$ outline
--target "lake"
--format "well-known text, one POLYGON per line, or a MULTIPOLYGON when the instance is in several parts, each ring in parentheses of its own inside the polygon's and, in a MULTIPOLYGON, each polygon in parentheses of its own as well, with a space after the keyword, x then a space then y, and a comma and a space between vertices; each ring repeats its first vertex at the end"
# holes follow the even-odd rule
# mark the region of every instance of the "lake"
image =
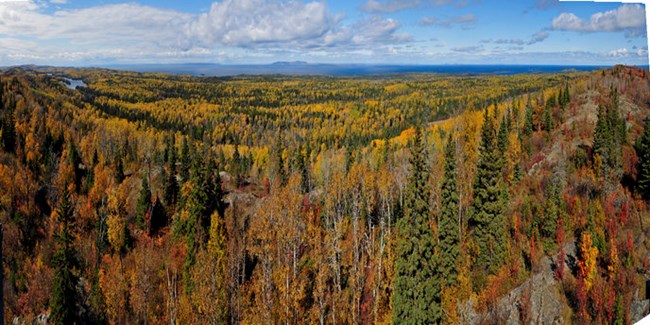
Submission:
POLYGON ((64 76, 63 80, 64 78, 63 84, 68 88, 73 90, 77 90, 75 89, 80 86, 82 87, 86 87, 88 85, 86 84, 82 80, 66 78, 64 76))

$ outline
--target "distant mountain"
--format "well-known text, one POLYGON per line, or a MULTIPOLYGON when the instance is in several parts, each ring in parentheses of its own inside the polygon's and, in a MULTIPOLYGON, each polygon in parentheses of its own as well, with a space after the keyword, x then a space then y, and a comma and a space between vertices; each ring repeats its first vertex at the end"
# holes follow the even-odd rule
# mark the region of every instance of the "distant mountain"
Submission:
POLYGON ((278 61, 273 63, 270 65, 276 66, 299 65, 309 65, 309 63, 304 61, 278 61))

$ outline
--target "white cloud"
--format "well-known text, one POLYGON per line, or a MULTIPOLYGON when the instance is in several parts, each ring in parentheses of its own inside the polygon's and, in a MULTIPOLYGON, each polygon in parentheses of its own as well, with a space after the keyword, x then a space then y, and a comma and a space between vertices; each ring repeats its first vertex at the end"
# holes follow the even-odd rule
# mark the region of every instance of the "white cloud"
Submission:
POLYGON ((391 13, 406 9, 414 8, 421 4, 421 0, 369 0, 360 6, 361 10, 371 13, 391 13))
POLYGON ((454 47, 450 49, 455 52, 470 53, 477 53, 483 51, 483 47, 481 46, 457 46, 459 47, 454 47))
POLYGON ((552 20, 551 28, 553 30, 584 32, 619 32, 624 31, 628 37, 634 37, 645 36, 645 11, 643 6, 638 4, 625 4, 614 10, 596 13, 592 15, 588 21, 578 17, 572 13, 563 13, 552 20))
POLYGON ((365 12, 374 13, 392 13, 404 10, 416 8, 422 5, 429 5, 435 7, 440 7, 452 4, 460 8, 465 7, 469 2, 469 0, 392 0, 368 0, 358 7, 365 12))
POLYGON ((629 54, 629 50, 628 52, 627 48, 622 48, 614 50, 613 50, 608 53, 608 56, 613 57, 627 57, 629 54))
POLYGON ((542 10, 545 10, 555 6, 559 5, 559 1, 557 0, 536 0, 535 4, 535 8, 542 10))
POLYGON ((633 46, 632 51, 631 51, 626 48, 621 48, 612 50, 607 53, 606 54, 607 57, 616 58, 623 58, 632 57, 647 58, 648 53, 647 48, 648 47, 639 48, 633 46))
POLYGON ((398 32, 402 25, 396 20, 375 16, 347 24, 342 23, 343 16, 331 13, 325 2, 317 1, 308 2, 288 0, 224 0, 213 3, 208 12, 196 15, 132 3, 104 5, 72 10, 64 9, 48 13, 44 9, 46 5, 44 0, 0 0, 0 46, 0 66, 11 60, 86 60, 127 59, 141 57, 154 58, 169 55, 179 57, 205 57, 227 52, 244 53, 253 57, 268 53, 296 51, 333 53, 344 49, 350 51, 384 52, 388 47, 407 42, 412 38, 409 34, 398 32), (26 41, 41 45, 28 48, 17 48, 18 41, 26 41))
POLYGON ((526 45, 532 45, 541 42, 545 40, 550 36, 548 32, 544 31, 539 31, 530 36, 530 37, 527 41, 523 39, 519 38, 513 39, 498 39, 494 40, 490 39, 484 40, 479 41, 479 43, 483 43, 506 44, 519 46, 526 45))
POLYGON ((451 28, 456 25, 466 25, 474 23, 477 21, 477 17, 472 14, 466 14, 466 15, 442 19, 435 17, 424 17, 420 19, 419 24, 422 26, 437 26, 447 28, 451 28))
POLYGON ((122 45, 126 42, 158 43, 167 46, 174 46, 179 41, 178 32, 180 25, 190 20, 192 15, 135 4, 118 4, 101 6, 75 10, 62 10, 49 14, 40 13, 38 4, 31 1, 0 3, 0 33, 16 37, 30 37, 43 40, 64 40, 76 45, 97 45, 101 46, 122 45))
POLYGON ((549 33, 545 31, 539 31, 532 35, 530 39, 527 43, 527 45, 530 45, 541 42, 545 40, 549 37, 549 33))
POLYGON ((249 46, 262 43, 287 42, 317 38, 336 27, 340 19, 329 12, 325 4, 318 2, 303 3, 299 2, 280 2, 260 0, 224 0, 226 1, 213 3, 209 12, 199 15, 197 19, 188 24, 186 31, 189 37, 199 44, 208 47, 218 45, 249 46))

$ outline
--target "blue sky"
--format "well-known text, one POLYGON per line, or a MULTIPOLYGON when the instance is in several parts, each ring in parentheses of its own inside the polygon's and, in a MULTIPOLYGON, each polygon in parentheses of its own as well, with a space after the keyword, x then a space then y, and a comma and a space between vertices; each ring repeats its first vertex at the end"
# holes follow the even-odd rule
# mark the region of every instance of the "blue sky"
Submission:
POLYGON ((263 64, 278 61, 304 61, 318 63, 435 64, 557 64, 576 65, 647 64, 647 41, 644 6, 637 4, 573 2, 550 0, 333 0, 326 1, 258 0, 181 1, 165 0, 116 1, 111 0, 0 0, 0 66, 21 64, 78 65, 205 62, 229 64, 263 64))

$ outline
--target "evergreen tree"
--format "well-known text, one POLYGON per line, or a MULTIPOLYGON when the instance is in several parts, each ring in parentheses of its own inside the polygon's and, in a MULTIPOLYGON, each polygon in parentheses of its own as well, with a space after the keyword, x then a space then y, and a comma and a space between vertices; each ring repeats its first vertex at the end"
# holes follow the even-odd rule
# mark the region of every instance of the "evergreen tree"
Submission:
POLYGON ((13 112, 13 108, 10 107, 8 111, 6 112, 4 117, 0 126, 2 131, 1 134, 2 134, 1 139, 4 151, 6 152, 13 153, 15 148, 16 139, 14 114, 13 112))
POLYGON ((285 166, 283 155, 284 147, 282 133, 280 133, 278 139, 276 143, 274 152, 276 163, 276 173, 279 180, 282 185, 286 184, 287 180, 287 175, 285 170, 285 166))
POLYGON ((169 172, 164 179, 164 201, 167 206, 167 211, 173 211, 176 204, 179 190, 178 182, 176 176, 176 165, 177 159, 175 146, 171 145, 169 149, 168 160, 168 164, 169 172))
POLYGON ((497 144, 500 151, 503 152, 508 148, 509 144, 509 125, 508 120, 504 114, 504 116, 500 124, 498 135, 498 140, 497 144))
POLYGON ((300 144, 297 149, 295 161, 295 168, 294 166, 296 172, 300 173, 301 177, 301 192, 305 193, 309 192, 310 188, 309 187, 309 173, 308 168, 306 164, 305 157, 303 154, 302 145, 300 144))
POLYGON ((240 155, 239 148, 238 144, 235 144, 234 151, 231 161, 231 172, 233 175, 235 182, 235 186, 238 187, 242 184, 242 178, 243 180, 242 171, 242 167, 243 163, 240 155))
POLYGON ((565 110, 570 101, 570 96, 568 86, 568 84, 565 84, 565 86, 563 90, 561 88, 558 96, 558 100, 559 104, 563 111, 565 110))
POLYGON ((180 165, 180 170, 179 174, 183 182, 188 181, 189 177, 191 165, 192 160, 189 145, 187 139, 187 137, 183 137, 183 143, 181 148, 180 165))
POLYGON ((158 197, 156 197, 152 206, 151 209, 149 224, 148 231, 149 236, 153 236, 157 234, 159 230, 167 225, 167 219, 166 212, 158 197))
POLYGON ((646 200, 650 199, 650 120, 646 120, 644 130, 642 134, 637 141, 636 148, 637 155, 639 160, 638 165, 638 174, 637 179, 639 192, 646 200))
POLYGON ((608 122, 613 134, 613 143, 610 150, 610 166, 613 168, 620 168, 622 164, 622 145, 627 143, 627 132, 625 118, 620 117, 618 95, 617 90, 615 87, 611 92, 611 104, 608 113, 608 122))
POLYGON ((477 267, 490 273, 494 273, 505 259, 506 247, 507 242, 504 209, 504 190, 501 178, 501 155, 496 144, 496 132, 494 118, 489 117, 488 108, 485 112, 485 120, 482 130, 479 159, 474 186, 473 199, 470 209, 470 224, 473 228, 472 237, 478 248, 477 267))
POLYGON ((218 182, 213 181, 212 171, 216 169, 212 163, 204 164, 197 155, 192 165, 190 172, 190 190, 186 198, 183 199, 183 210, 187 213, 187 217, 182 221, 180 230, 184 236, 187 248, 187 253, 184 268, 187 292, 192 291, 194 286, 190 278, 190 269, 195 264, 196 255, 199 245, 205 244, 208 238, 208 232, 210 225, 210 217, 215 210, 220 209, 221 195, 220 179, 217 178, 219 185, 214 184, 218 182))
POLYGON ((611 142, 611 133, 609 129, 609 123, 607 123, 607 117, 605 108, 601 105, 599 105, 597 122, 594 133, 593 148, 595 155, 599 155, 602 161, 608 161, 608 153, 609 155, 608 147, 611 142))
POLYGON ((611 104, 606 108, 599 106, 598 119, 594 133, 593 147, 594 155, 594 160, 598 159, 601 164, 601 170, 605 175, 609 172, 615 172, 620 171, 622 164, 622 145, 627 142, 627 134, 625 120, 619 116, 618 107, 618 97, 616 88, 611 90, 611 104))
POLYGON ((82 160, 80 155, 71 137, 67 143, 67 161, 73 168, 74 172, 74 176, 75 188, 77 189, 77 193, 80 189, 82 177, 82 171, 80 167, 82 160))
POLYGON ((146 229, 146 215, 151 205, 151 199, 152 195, 151 190, 149 186, 147 174, 143 172, 142 179, 142 188, 139 195, 136 208, 136 225, 139 229, 144 230, 146 229))
POLYGON ((546 105, 543 113, 544 115, 544 121, 543 119, 544 124, 543 127, 545 131, 550 133, 554 127, 552 118, 551 116, 552 102, 549 100, 546 105))
POLYGON ((118 184, 122 183, 122 182, 125 178, 123 163, 121 158, 117 157, 116 157, 114 162, 115 168, 115 177, 118 184))
POLYGON ((525 118, 523 131, 524 135, 528 136, 528 137, 532 136, 534 126, 533 115, 533 110, 532 106, 530 102, 527 103, 525 114, 525 118))
POLYGON ((224 207, 222 199, 224 194, 222 187, 222 181, 219 173, 219 169, 215 160, 216 159, 209 159, 208 167, 205 172, 205 176, 208 180, 208 192, 207 211, 218 211, 219 215, 223 216, 224 211, 224 207))
POLYGON ((77 319, 77 308, 78 301, 76 288, 77 282, 77 278, 72 269, 76 266, 75 250, 73 244, 74 240, 71 228, 73 225, 73 205, 69 198, 69 194, 64 190, 61 197, 57 211, 57 215, 59 220, 59 228, 56 234, 56 249, 54 257, 54 266, 55 270, 54 277, 52 281, 52 288, 50 300, 50 320, 55 324, 73 324, 77 319))
POLYGON ((428 202, 430 191, 427 184, 428 172, 426 167, 424 145, 423 147, 421 129, 417 128, 411 151, 411 170, 405 196, 404 214, 397 222, 398 239, 396 257, 395 289, 393 295, 393 323, 400 324, 433 324, 440 321, 440 286, 437 274, 437 262, 435 254, 435 239, 429 223, 429 209, 428 202))
POLYGON ((459 202, 458 193, 456 163, 456 145, 452 135, 450 133, 445 150, 444 177, 442 182, 441 191, 442 199, 438 224, 439 234, 439 241, 440 263, 439 270, 445 286, 454 286, 456 281, 457 273, 457 261, 459 253, 459 233, 458 206, 459 202))

